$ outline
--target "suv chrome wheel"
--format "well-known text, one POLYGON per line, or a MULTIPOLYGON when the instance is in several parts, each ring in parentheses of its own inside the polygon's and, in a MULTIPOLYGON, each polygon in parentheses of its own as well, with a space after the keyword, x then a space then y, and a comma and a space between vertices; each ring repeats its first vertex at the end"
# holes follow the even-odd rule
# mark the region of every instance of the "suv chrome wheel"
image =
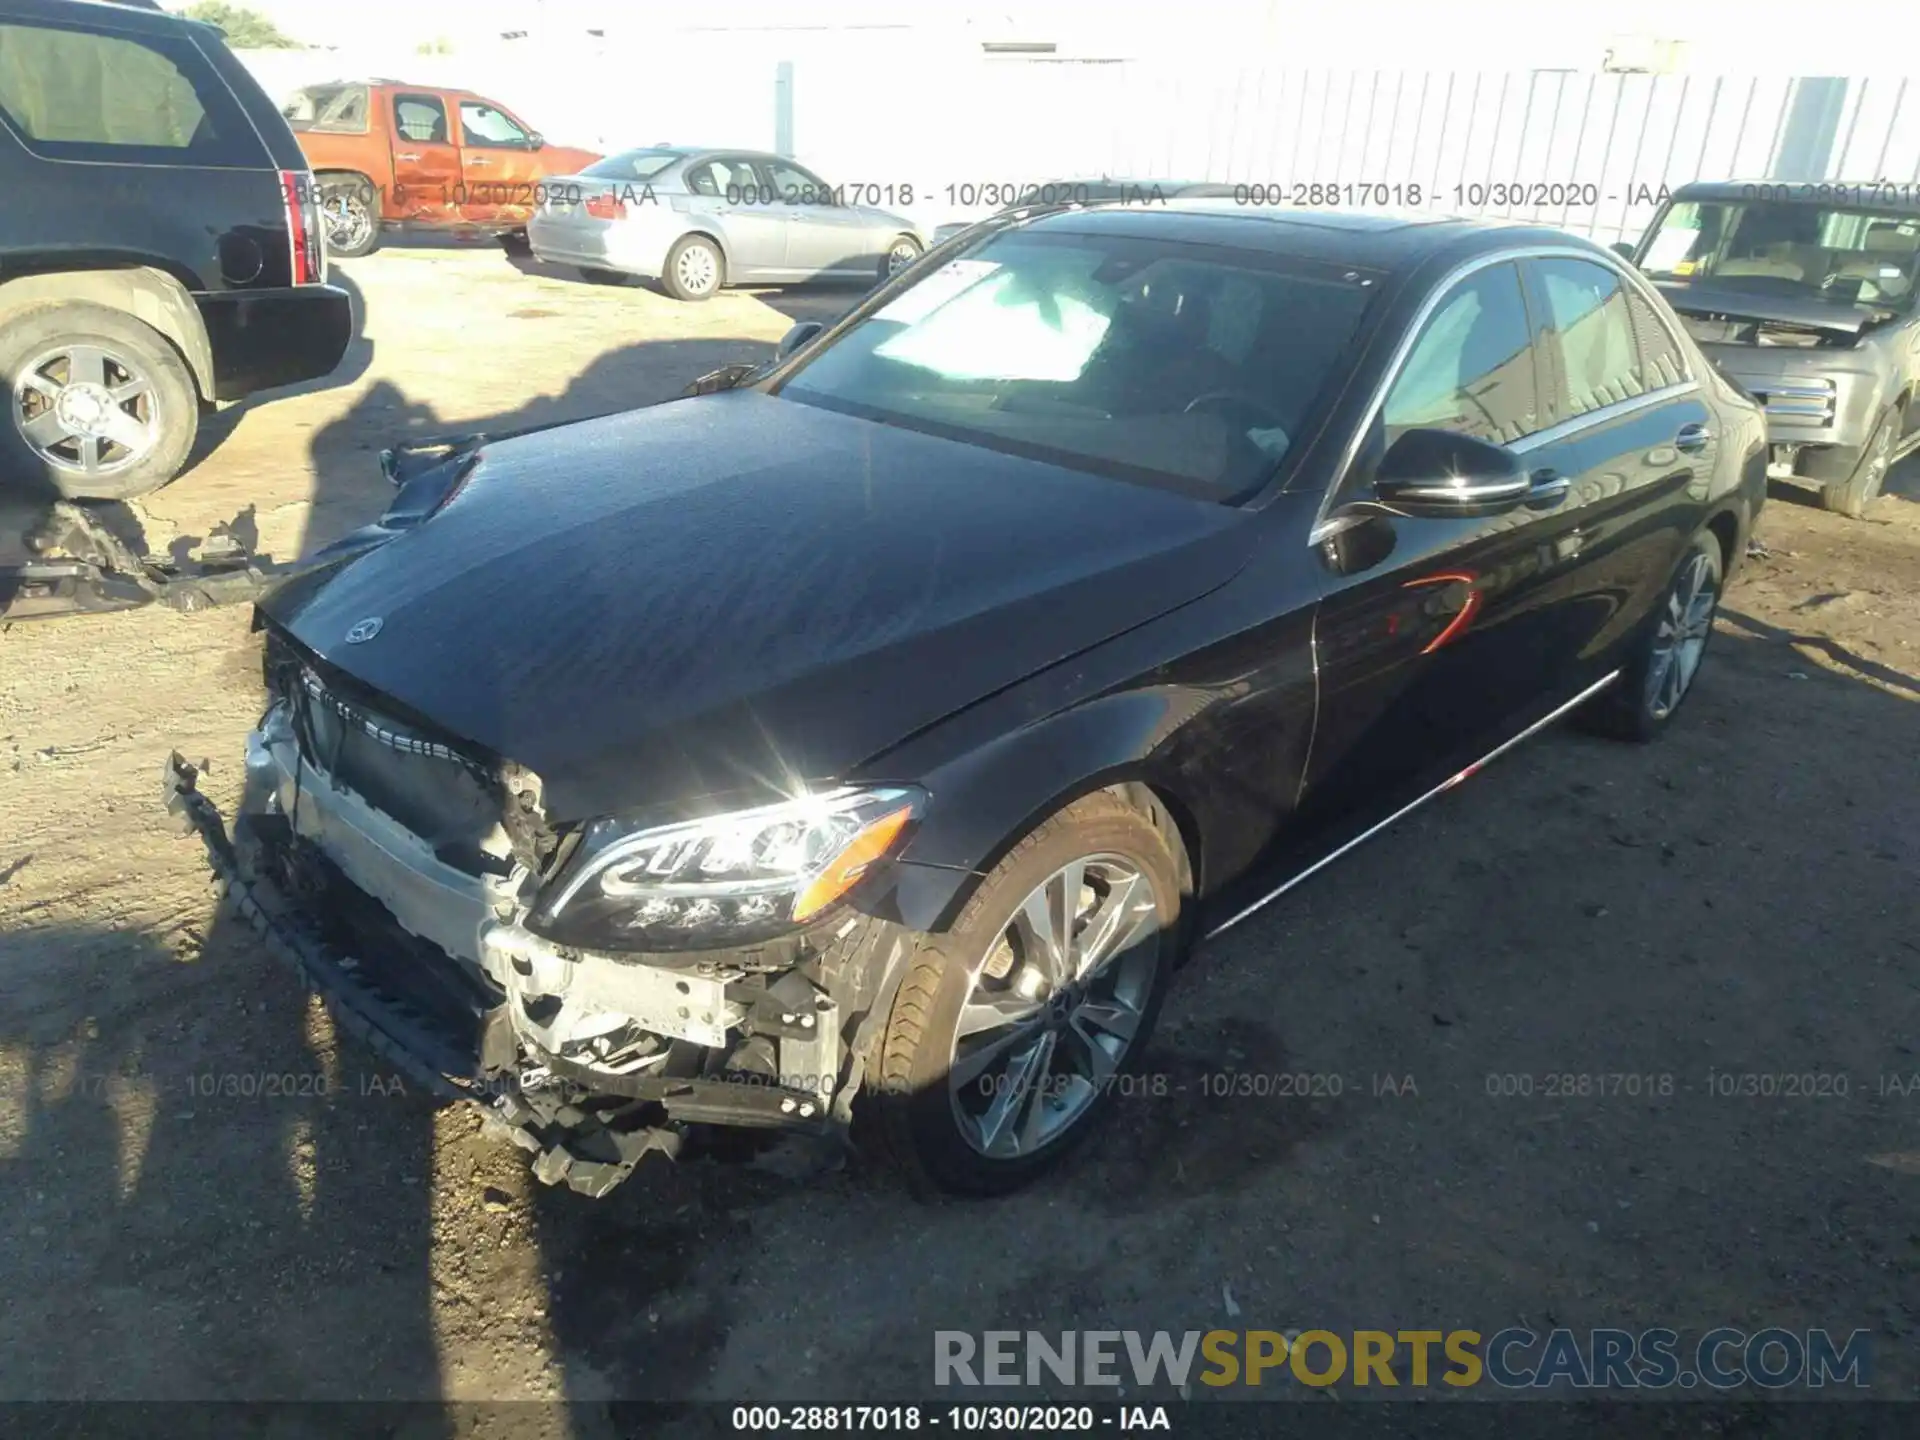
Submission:
POLYGON ((46 465, 88 476, 108 475, 138 464, 156 447, 163 419, 154 382, 132 358, 94 345, 73 344, 42 353, 21 369, 13 389, 14 423, 31 449, 46 465))
POLYGON ((355 191, 337 191, 324 197, 322 208, 329 246, 337 252, 358 254, 374 234, 374 223, 370 208, 363 196, 355 191))

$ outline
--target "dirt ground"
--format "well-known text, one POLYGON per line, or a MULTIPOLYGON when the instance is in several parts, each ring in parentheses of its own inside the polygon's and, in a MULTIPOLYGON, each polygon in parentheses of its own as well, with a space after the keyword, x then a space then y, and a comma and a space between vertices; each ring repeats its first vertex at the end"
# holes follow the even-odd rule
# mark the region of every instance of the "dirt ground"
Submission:
MULTIPOLYGON (((1123 1100, 1111 1129, 1047 1184, 1001 1203, 921 1205, 862 1165, 803 1180, 766 1165, 661 1165, 599 1203, 542 1187, 464 1113, 436 1112, 309 1008, 292 980, 214 912, 198 844, 175 833, 156 801, 167 751, 214 760, 208 788, 227 804, 260 692, 245 608, 18 623, 0 635, 0 1293, 0 1399, 679 1398, 875 1401, 928 1395, 935 1329, 1627 1327, 1870 1330, 1876 1396, 1915 1397, 1920 1264, 1920 463, 1910 462, 1865 524, 1776 495, 1682 722, 1651 750, 1551 732, 1215 943, 1176 987, 1146 1069, 1170 1077, 1166 1096, 1123 1100), (1341 1076, 1338 1098, 1217 1097, 1202 1078, 1225 1071, 1341 1076), (1546 1099, 1546 1075, 1671 1075, 1672 1094, 1546 1099), (1826 1075, 1820 1098, 1727 1096, 1714 1077, 1826 1075), (1538 1079, 1532 1098, 1494 1096, 1502 1076, 1538 1079)), ((194 470, 139 510, 152 549, 241 516, 273 555, 292 556, 376 515, 385 495, 373 452, 405 433, 583 415, 668 398, 704 369, 761 355, 794 319, 837 314, 847 292, 729 294, 702 306, 541 273, 489 249, 394 249, 337 268, 360 298, 365 334, 332 384, 221 416, 194 470)))

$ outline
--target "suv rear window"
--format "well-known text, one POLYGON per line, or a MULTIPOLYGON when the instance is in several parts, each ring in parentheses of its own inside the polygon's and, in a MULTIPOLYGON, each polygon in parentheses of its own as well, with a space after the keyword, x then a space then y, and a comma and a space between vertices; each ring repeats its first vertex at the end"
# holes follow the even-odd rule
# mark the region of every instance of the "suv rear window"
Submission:
POLYGON ((0 22, 0 117, 30 151, 46 159, 250 167, 267 163, 267 156, 230 91, 187 36, 113 34, 13 21, 0 22))
POLYGON ((334 84, 307 87, 296 92, 281 111, 295 132, 347 133, 360 134, 368 132, 369 90, 366 85, 334 84))

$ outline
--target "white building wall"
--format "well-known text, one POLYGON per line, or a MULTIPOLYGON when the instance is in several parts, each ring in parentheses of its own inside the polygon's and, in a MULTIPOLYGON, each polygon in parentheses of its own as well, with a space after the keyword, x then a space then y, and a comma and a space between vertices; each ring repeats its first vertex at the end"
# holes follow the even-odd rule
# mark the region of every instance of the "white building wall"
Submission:
MULTIPOLYGON (((931 223, 985 212, 1000 197, 966 190, 1095 175, 1390 187, 1389 199, 1420 186, 1422 209, 1519 215, 1611 240, 1638 234, 1653 210, 1644 192, 1700 177, 1763 178, 1780 150, 1788 108, 1803 85, 1745 40, 1707 38, 1688 53, 1754 56, 1748 69, 1652 76, 1599 73, 1605 34, 1501 31, 1490 50, 1511 64, 1448 67, 1430 57, 1459 52, 1459 28, 1428 17, 1364 47, 1321 28, 1295 35, 1284 10, 1248 6, 1237 47, 1203 42, 1205 27, 1182 26, 1182 39, 1107 63, 1001 58, 981 54, 978 36, 1027 34, 1017 22, 904 23, 872 5, 838 29, 779 22, 814 6, 785 6, 756 29, 730 6, 724 27, 672 29, 609 21, 603 39, 573 28, 532 29, 525 39, 471 41, 452 54, 418 54, 415 46, 373 36, 336 50, 247 52, 242 57, 276 95, 317 80, 375 75, 469 88, 498 99, 551 139, 605 150, 664 142, 774 148, 790 137, 792 154, 836 183, 914 191, 906 211, 931 223), (1567 58, 1577 49, 1585 61, 1565 71, 1518 61, 1519 53, 1567 58)), ((1828 175, 1920 183, 1920 85, 1861 63, 1854 64, 1834 133, 1828 175)), ((1139 42, 1120 5, 1103 31, 1059 29, 1081 54, 1129 51, 1139 42)), ((1377 204, 1379 192, 1341 190, 1341 198, 1377 204)))

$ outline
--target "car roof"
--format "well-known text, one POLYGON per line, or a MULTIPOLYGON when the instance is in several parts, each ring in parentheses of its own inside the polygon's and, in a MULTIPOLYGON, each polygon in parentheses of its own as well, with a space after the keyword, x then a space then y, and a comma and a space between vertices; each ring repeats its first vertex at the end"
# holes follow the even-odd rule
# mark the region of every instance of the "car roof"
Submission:
POLYGON ((10 14, 44 18, 84 24, 90 21, 134 32, 178 31, 178 27, 189 25, 202 26, 206 23, 161 9, 157 3, 147 3, 143 0, 48 0, 0 0, 0 10, 10 14))
POLYGON ((1419 212, 1311 210, 1294 207, 1249 205, 1218 198, 1174 198, 1163 204, 1097 204, 1084 208, 1048 210, 1020 222, 1024 228, 1062 233, 1104 234, 1255 250, 1383 270, 1403 270, 1436 255, 1464 256, 1478 251, 1530 246, 1569 246, 1602 254, 1607 253, 1592 241, 1547 227, 1419 212))
POLYGON ((1672 190, 1673 201, 1755 202, 1801 204, 1826 208, 1869 209, 1893 213, 1920 214, 1920 188, 1910 183, 1893 183, 1873 180, 1847 181, 1732 180, 1688 183, 1672 190))

